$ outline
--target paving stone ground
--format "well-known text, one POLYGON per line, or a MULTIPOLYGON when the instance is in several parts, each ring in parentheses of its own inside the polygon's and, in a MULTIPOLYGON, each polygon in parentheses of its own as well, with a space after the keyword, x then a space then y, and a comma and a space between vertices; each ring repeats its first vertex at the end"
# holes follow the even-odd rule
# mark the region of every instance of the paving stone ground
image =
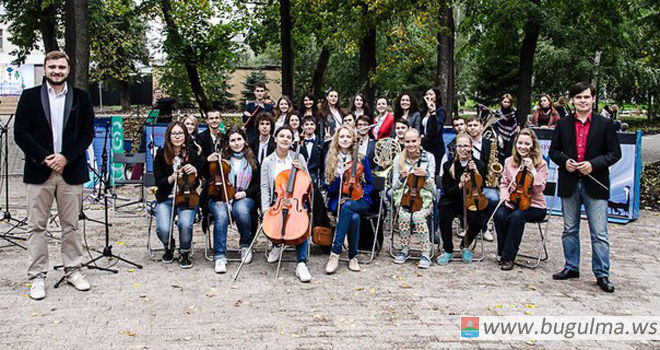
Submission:
MULTIPOLYGON (((659 271, 660 212, 642 211, 638 220, 627 225, 610 225, 612 263, 611 278, 617 288, 614 294, 603 293, 597 288, 591 270, 587 222, 582 223, 582 278, 566 282, 552 281, 551 274, 562 268, 561 232, 562 218, 553 216, 549 225, 548 240, 549 260, 535 270, 516 268, 510 272, 499 271, 495 258, 496 244, 486 242, 486 261, 466 265, 456 261, 445 267, 434 265, 430 270, 420 270, 410 261, 402 266, 394 265, 386 250, 358 273, 349 271, 343 263, 335 275, 325 275, 324 268, 327 256, 314 248, 308 262, 314 280, 307 284, 300 283, 294 275, 295 263, 283 262, 280 278, 275 280, 275 266, 267 263, 263 254, 256 254, 253 263, 246 266, 236 284, 230 280, 239 263, 230 263, 226 275, 215 275, 211 263, 203 259, 203 239, 199 225, 195 229, 196 250, 193 269, 182 270, 175 264, 165 265, 152 259, 146 252, 146 226, 144 218, 119 218, 110 210, 112 252, 145 266, 140 270, 121 262, 114 266, 120 272, 115 274, 93 270, 84 270, 93 288, 88 292, 79 292, 68 286, 52 289, 62 272, 51 270, 47 283, 47 299, 38 302, 29 299, 26 285, 27 253, 17 248, 0 248, 0 348, 69 349, 255 348, 263 349, 288 348, 314 349, 323 348, 452 348, 541 349, 594 347, 615 349, 660 348, 659 342, 481 341, 468 342, 459 339, 459 315, 585 315, 660 315, 659 271)), ((23 218, 25 211, 24 185, 17 179, 12 179, 10 210, 14 217, 23 218)), ((104 230, 102 225, 86 222, 86 238, 91 249, 103 248, 104 230)), ((57 227, 52 226, 54 238, 50 240, 51 265, 60 262, 57 227)), ((527 225, 524 247, 529 248, 538 243, 536 227, 527 225)), ((103 210, 96 203, 85 211, 89 217, 103 220, 103 210)), ((236 247, 238 238, 232 233, 229 238, 229 247, 236 247)), ((265 243, 263 235, 257 247, 261 253, 265 243)), ((99 265, 114 264, 103 259, 99 265)))

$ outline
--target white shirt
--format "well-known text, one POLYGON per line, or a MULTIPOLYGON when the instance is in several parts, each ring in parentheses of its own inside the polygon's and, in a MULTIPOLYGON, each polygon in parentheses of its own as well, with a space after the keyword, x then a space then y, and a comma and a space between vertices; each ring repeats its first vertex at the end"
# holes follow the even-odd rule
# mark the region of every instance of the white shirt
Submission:
POLYGON ((283 161, 279 156, 275 154, 275 163, 273 167, 270 169, 273 169, 271 174, 270 175, 274 182, 277 175, 281 172, 287 170, 291 170, 293 161, 293 157, 290 152, 287 152, 287 155, 283 161))
POLYGON ((482 143, 483 138, 479 138, 479 140, 477 141, 473 140, 473 149, 472 151, 474 158, 479 159, 481 159, 481 154, 483 142, 482 143))
POLYGON ((369 140, 367 136, 366 136, 360 141, 359 146, 359 154, 365 155, 365 156, 367 155, 369 140))
POLYGON ((380 129, 384 121, 387 116, 387 113, 386 113, 382 115, 378 115, 376 118, 375 126, 373 129, 373 133, 376 138, 378 138, 379 133, 379 129, 380 129))
POLYGON ((267 157, 267 149, 270 138, 270 135, 266 141, 263 141, 260 136, 259 138, 259 142, 258 159, 259 164, 261 164, 263 160, 267 157))
POLYGON ((313 147, 315 139, 316 139, 315 135, 310 138, 305 138, 306 141, 309 140, 313 142, 305 142, 305 146, 307 151, 308 159, 307 159, 308 161, 310 157, 311 159, 312 151, 313 147))
POLYGON ((68 91, 68 86, 65 81, 63 90, 58 95, 55 90, 47 81, 47 88, 49 101, 51 126, 53 141, 54 153, 61 153, 62 149, 62 137, 64 125, 64 113, 66 98, 66 94, 68 91))

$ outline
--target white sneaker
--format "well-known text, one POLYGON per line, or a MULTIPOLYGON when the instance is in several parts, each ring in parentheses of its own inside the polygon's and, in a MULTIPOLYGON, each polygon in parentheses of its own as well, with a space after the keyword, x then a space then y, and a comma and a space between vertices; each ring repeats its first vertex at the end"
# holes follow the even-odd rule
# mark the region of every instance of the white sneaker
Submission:
POLYGON ((328 259, 326 266, 326 272, 327 274, 331 274, 335 272, 337 270, 339 262, 339 255, 331 252, 328 259))
POLYGON ((360 269, 359 263, 357 257, 353 257, 355 258, 350 259, 348 265, 349 270, 357 272, 361 270, 360 269))
POLYGON ((75 271, 67 277, 67 283, 68 283, 73 286, 76 290, 81 291, 87 291, 91 288, 90 283, 86 281, 84 277, 80 271, 75 271))
POLYGON ((31 286, 29 294, 30 298, 34 300, 40 300, 45 298, 46 297, 45 286, 45 278, 34 278, 31 283, 31 286))
POLYGON ((226 273, 226 261, 223 259, 218 259, 216 260, 215 261, 215 265, 214 269, 216 273, 221 274, 226 273))
POLYGON ((483 238, 485 241, 492 242, 494 239, 493 235, 490 230, 488 230, 483 233, 483 238))
POLYGON ((299 278, 301 282, 310 282, 311 280, 311 275, 305 263, 303 262, 299 262, 296 269, 295 273, 298 278, 299 278))
POLYGON ((245 264, 250 264, 252 261, 252 251, 248 248, 250 247, 243 247, 241 248, 240 249, 241 256, 242 262, 243 260, 245 264))
POLYGON ((267 258, 267 262, 269 263, 273 263, 278 261, 281 253, 281 250, 285 247, 282 245, 278 246, 274 246, 269 253, 267 258))

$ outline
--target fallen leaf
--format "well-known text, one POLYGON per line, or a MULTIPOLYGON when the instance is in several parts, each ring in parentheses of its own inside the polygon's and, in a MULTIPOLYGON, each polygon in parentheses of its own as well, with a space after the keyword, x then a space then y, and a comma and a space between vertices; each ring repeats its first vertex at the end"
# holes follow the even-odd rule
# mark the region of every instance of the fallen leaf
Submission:
POLYGON ((362 287, 359 287, 355 288, 355 291, 362 291, 365 289, 362 287))
POLYGON ((404 283, 405 284, 401 284, 400 287, 403 289, 411 289, 412 287, 411 285, 404 283))
POLYGON ((116 243, 119 245, 123 245, 125 243, 121 241, 116 243))
POLYGON ((126 271, 130 273, 135 272, 135 269, 130 268, 126 270, 126 271))
POLYGON ((373 289, 369 289, 371 290, 369 291, 371 295, 375 295, 376 293, 376 289, 372 288, 373 289))
POLYGON ((34 318, 38 316, 38 313, 37 312, 33 312, 31 315, 32 318, 34 318))
POLYGON ((530 311, 525 311, 525 314, 528 315, 532 315, 532 312, 530 311))
POLYGON ((529 290, 536 290, 536 287, 534 285, 530 284, 528 284, 527 287, 529 290))
POLYGON ((525 305, 526 308, 537 309, 538 307, 537 305, 528 303, 526 304, 525 305))
POLYGON ((123 331, 123 335, 124 334, 128 336, 135 337, 136 335, 136 333, 132 331, 128 330, 124 330, 126 331, 123 331))
POLYGON ((140 287, 140 284, 138 283, 133 283, 132 286, 135 287, 140 287))
POLYGON ((537 341, 535 340, 528 340, 524 342, 527 344, 530 345, 535 345, 537 341))

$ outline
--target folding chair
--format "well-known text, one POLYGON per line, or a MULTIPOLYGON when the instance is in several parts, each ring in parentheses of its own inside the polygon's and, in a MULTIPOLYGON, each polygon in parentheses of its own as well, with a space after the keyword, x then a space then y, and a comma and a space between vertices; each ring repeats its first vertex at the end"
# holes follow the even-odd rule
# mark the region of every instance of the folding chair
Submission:
MULTIPOLYGON (((119 209, 129 206, 137 204, 139 209, 138 210, 146 209, 145 190, 144 178, 145 174, 144 171, 139 180, 124 179, 126 180, 115 180, 113 184, 113 208, 116 213, 133 213, 136 211, 121 210, 119 209), (117 186, 122 186, 124 185, 140 185, 140 197, 139 199, 118 205, 116 191, 117 186)), ((113 155, 113 162, 119 164, 145 164, 146 160, 146 153, 134 153, 136 154, 116 152, 113 155)))
MULTIPOLYGON (((211 212, 207 212, 206 218, 201 219, 206 220, 207 224, 206 226, 206 230, 204 230, 205 242, 205 247, 204 254, 205 258, 209 261, 213 261, 214 252, 213 243, 213 231, 214 229, 212 224, 215 218, 211 212)), ((234 249, 226 248, 227 256, 227 262, 240 262, 241 260, 240 249, 234 249), (230 258, 230 254, 235 256, 230 258)), ((254 236, 256 232, 255 232, 260 222, 256 209, 252 216, 253 221, 256 225, 253 230, 252 235, 254 236)), ((232 225, 228 225, 227 238, 229 240, 230 229, 239 235, 238 228, 235 223, 234 228, 232 225)))
MULTIPOLYGON (((370 249, 358 249, 358 254, 365 254, 369 256, 368 260, 358 262, 362 264, 370 264, 381 249, 381 244, 379 238, 381 228, 382 229, 383 213, 385 197, 383 193, 380 194, 378 202, 378 211, 374 212, 371 208, 367 215, 360 218, 367 220, 373 233, 373 241, 370 249)), ((373 193, 381 193, 385 188, 385 178, 377 176, 373 176, 373 193)), ((363 230, 361 225, 359 240, 361 240, 363 236, 363 230)), ((348 261, 348 257, 340 257, 340 261, 348 261)), ((358 246, 360 245, 358 241, 358 246)))
MULTIPOLYGON (((388 199, 390 202, 390 216, 391 220, 390 240, 389 253, 392 258, 395 258, 400 252, 402 248, 397 247, 394 240, 395 236, 398 232, 397 228, 398 210, 395 213, 395 209, 393 194, 393 190, 389 189, 387 191, 388 199)), ((433 205, 431 214, 427 219, 427 224, 429 227, 429 238, 431 245, 431 259, 435 256, 435 233, 437 228, 436 226, 434 213, 436 212, 437 194, 433 192, 433 205)), ((409 259, 417 260, 421 259, 422 252, 418 249, 411 249, 409 251, 419 253, 415 255, 411 255, 409 259)))
POLYGON ((532 224, 536 224, 538 228, 540 239, 538 251, 536 254, 526 253, 518 253, 517 257, 534 260, 536 261, 531 263, 523 262, 519 262, 516 258, 515 264, 522 267, 533 269, 537 268, 540 265, 541 261, 545 261, 548 259, 548 255, 547 248, 545 242, 545 232, 547 232, 550 218, 556 197, 556 185, 555 187, 550 206, 547 210, 545 216, 540 220, 526 222, 532 224), (545 228, 541 227, 545 222, 545 228))

